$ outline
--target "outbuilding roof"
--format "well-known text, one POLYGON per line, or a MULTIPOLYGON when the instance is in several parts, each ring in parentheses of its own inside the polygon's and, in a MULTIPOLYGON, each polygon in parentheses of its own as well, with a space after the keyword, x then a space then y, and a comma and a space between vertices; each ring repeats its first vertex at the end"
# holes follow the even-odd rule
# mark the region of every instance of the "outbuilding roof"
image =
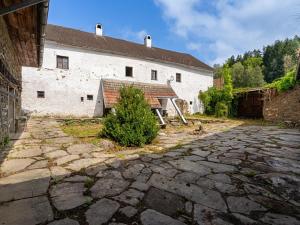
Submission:
POLYGON ((170 63, 192 68, 205 70, 209 71, 213 71, 213 68, 206 64, 189 54, 181 53, 154 47, 149 48, 143 45, 123 40, 105 36, 100 36, 93 33, 84 32, 79 30, 72 29, 54 25, 47 25, 46 34, 46 40, 52 41, 63 44, 82 48, 90 50, 108 53, 125 56, 161 62, 166 63, 170 63))
POLYGON ((177 96, 172 87, 168 85, 158 84, 154 84, 137 82, 133 82, 120 80, 106 79, 102 79, 102 90, 105 108, 113 108, 114 105, 118 102, 119 96, 119 91, 122 86, 131 86, 141 89, 144 93, 146 99, 152 108, 161 108, 161 105, 158 99, 159 98, 177 98, 177 96))

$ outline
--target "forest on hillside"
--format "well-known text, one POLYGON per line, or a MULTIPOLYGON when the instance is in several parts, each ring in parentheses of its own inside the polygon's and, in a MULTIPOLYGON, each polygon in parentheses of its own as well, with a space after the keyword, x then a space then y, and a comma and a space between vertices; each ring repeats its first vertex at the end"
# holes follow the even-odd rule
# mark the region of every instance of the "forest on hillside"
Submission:
POLYGON ((243 54, 244 55, 232 56, 227 59, 224 65, 214 65, 215 71, 215 78, 221 77, 224 72, 225 64, 231 71, 233 88, 255 87, 259 87, 263 86, 268 83, 271 83, 275 80, 282 77, 287 73, 296 67, 298 61, 298 57, 300 45, 300 38, 297 36, 291 39, 279 40, 274 43, 274 44, 266 46, 261 50, 257 50, 249 51, 243 54))

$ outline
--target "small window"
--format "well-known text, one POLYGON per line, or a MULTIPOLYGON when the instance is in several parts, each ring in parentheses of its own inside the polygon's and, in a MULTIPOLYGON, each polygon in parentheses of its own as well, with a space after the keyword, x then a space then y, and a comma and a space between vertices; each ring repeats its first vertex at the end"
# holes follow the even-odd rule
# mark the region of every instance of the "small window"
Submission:
POLYGON ((37 98, 45 98, 45 92, 43 91, 37 91, 37 98))
POLYGON ((92 101, 93 99, 93 95, 87 95, 87 100, 88 100, 92 101))
POLYGON ((151 80, 157 80, 157 71, 155 70, 151 70, 151 80))
POLYGON ((126 72, 125 70, 126 74, 125 73, 126 77, 133 77, 133 68, 131 67, 126 67, 126 72))
POLYGON ((193 103, 193 101, 190 101, 190 105, 194 104, 193 103))
POLYGON ((84 102, 84 97, 79 98, 81 99, 81 102, 84 102))
POLYGON ((69 58, 65 56, 57 56, 57 68, 62 69, 69 69, 69 58))
POLYGON ((176 82, 181 82, 181 73, 176 73, 176 82))

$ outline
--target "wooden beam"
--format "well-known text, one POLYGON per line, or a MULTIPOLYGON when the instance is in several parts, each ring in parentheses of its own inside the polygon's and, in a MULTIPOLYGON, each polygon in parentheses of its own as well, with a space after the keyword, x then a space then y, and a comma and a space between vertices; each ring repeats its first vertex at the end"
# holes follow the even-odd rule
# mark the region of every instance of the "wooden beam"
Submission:
POLYGON ((10 13, 12 13, 21 9, 23 9, 40 3, 48 1, 49 0, 25 0, 21 2, 20 3, 14 4, 10 6, 0 9, 0 16, 2 16, 6 15, 10 13))

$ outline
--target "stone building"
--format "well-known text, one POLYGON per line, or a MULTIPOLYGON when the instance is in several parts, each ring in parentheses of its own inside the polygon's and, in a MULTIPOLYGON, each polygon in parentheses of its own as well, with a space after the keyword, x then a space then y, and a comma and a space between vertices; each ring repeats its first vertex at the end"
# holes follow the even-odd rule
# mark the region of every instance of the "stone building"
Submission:
POLYGON ((141 87, 146 91, 154 110, 171 116, 176 114, 176 100, 180 99, 184 102, 182 111, 187 111, 191 113, 202 111, 202 105, 199 101, 198 96, 200 90, 204 91, 213 85, 213 69, 209 66, 189 54, 176 52, 154 47, 151 38, 148 34, 144 40, 144 45, 104 36, 102 25, 96 24, 95 33, 90 33, 68 28, 48 24, 46 31, 44 57, 44 62, 40 69, 29 67, 23 67, 23 84, 22 103, 23 109, 37 115, 45 115, 87 117, 101 116, 114 106, 110 102, 116 102, 117 94, 116 88, 129 83, 141 87), (110 87, 107 91, 104 87, 110 87))
POLYGON ((21 103, 22 79, 21 72, 22 66, 38 67, 42 62, 42 54, 44 38, 44 32, 47 19, 48 9, 48 1, 32 1, 0 0, 0 143, 2 143, 6 137, 9 137, 9 134, 17 131, 18 121, 21 111, 21 103))

